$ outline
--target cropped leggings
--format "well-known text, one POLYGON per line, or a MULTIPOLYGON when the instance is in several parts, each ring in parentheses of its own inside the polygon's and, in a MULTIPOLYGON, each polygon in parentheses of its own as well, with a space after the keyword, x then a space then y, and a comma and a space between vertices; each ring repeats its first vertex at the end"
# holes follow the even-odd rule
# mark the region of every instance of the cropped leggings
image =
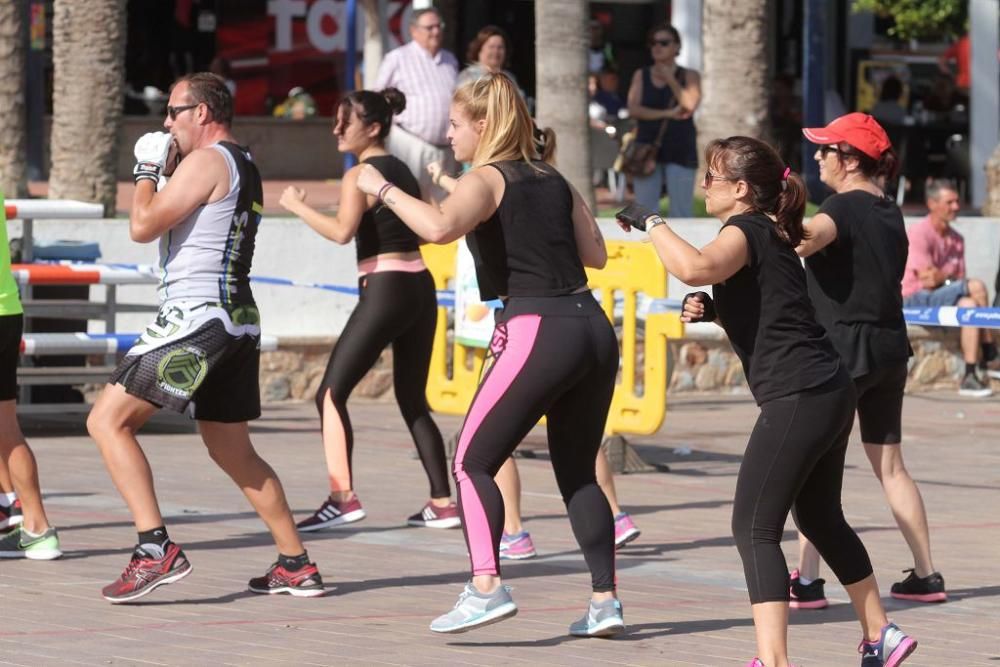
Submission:
POLYGON ((334 491, 353 489, 352 469, 353 434, 346 403, 354 388, 374 365, 385 347, 392 344, 394 393, 401 413, 414 441, 429 481, 432 499, 450 497, 446 455, 440 431, 430 416, 425 391, 437 316, 436 292, 431 274, 427 270, 418 272, 391 271, 371 273, 359 279, 360 298, 332 352, 321 384, 316 395, 316 403, 322 418, 325 395, 329 394, 344 429, 346 452, 329 462, 331 487, 334 491))
POLYGON ((866 549, 845 519, 840 502, 845 456, 856 404, 856 389, 843 370, 823 385, 764 403, 750 438, 738 476, 732 521, 732 530, 742 560, 751 603, 789 600, 789 573, 780 545, 787 514, 793 509, 799 529, 816 547, 843 585, 856 583, 873 573, 866 549))
POLYGON ((573 532, 583 552, 595 591, 614 591, 614 524, 610 507, 595 478, 595 465, 614 388, 619 356, 614 330, 589 292, 561 297, 509 299, 492 336, 489 363, 460 432, 454 470, 464 531, 474 575, 499 575, 498 549, 504 523, 504 505, 494 478, 501 466, 541 417, 546 415, 549 452, 561 496, 567 508, 573 532))

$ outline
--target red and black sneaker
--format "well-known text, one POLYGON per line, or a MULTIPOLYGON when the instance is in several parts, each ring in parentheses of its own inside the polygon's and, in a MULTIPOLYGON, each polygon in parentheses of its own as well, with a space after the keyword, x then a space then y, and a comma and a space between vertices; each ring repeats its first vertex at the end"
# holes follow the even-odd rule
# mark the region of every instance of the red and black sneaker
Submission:
POLYGON ((23 517, 20 500, 16 499, 10 506, 5 506, 0 503, 0 532, 7 532, 23 522, 23 517))
POLYGON ((298 597, 316 597, 324 595, 325 591, 322 579, 315 564, 310 562, 296 571, 289 571, 276 562, 269 569, 265 575, 251 579, 248 585, 250 591, 260 594, 277 594, 286 593, 298 597))
POLYGON ((192 566, 179 546, 171 542, 166 547, 164 556, 158 559, 145 551, 140 546, 136 546, 129 563, 118 580, 102 589, 102 597, 113 603, 120 603, 132 601, 148 594, 160 586, 178 581, 192 572, 192 566))

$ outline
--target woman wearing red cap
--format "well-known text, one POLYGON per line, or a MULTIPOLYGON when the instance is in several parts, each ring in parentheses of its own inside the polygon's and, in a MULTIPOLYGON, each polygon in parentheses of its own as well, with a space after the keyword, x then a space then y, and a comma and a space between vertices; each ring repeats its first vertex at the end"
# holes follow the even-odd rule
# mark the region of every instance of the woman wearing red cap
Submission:
MULTIPOLYGON (((897 159, 883 128, 869 115, 854 112, 834 120, 828 127, 803 129, 806 138, 820 146, 815 154, 821 180, 835 191, 806 226, 809 236, 796 250, 805 260, 809 292, 820 322, 843 359, 858 391, 857 413, 865 452, 884 490, 895 519, 913 555, 914 566, 907 578, 891 586, 892 597, 921 602, 946 601, 945 580, 933 567, 926 514, 920 493, 903 462, 901 451, 901 413, 910 349, 902 309, 901 283, 907 259, 908 243, 901 212, 880 186, 897 172, 897 159)), ((800 534, 800 568, 792 573, 791 590, 792 608, 821 608, 827 606, 822 579, 818 579, 819 553, 800 534)))
POLYGON ((787 667, 789 575, 780 544, 786 517, 793 507, 802 530, 809 535, 844 585, 862 625, 864 638, 860 647, 863 667, 892 667, 901 663, 917 644, 887 619, 866 549, 843 515, 841 497, 844 461, 856 403, 856 391, 839 355, 815 317, 808 295, 805 275, 794 249, 802 242, 806 190, 801 178, 791 174, 775 150, 758 139, 737 136, 711 142, 705 151, 707 169, 703 185, 707 211, 724 223, 717 238, 699 251, 682 239, 655 213, 634 204, 617 215, 624 226, 646 230, 667 270, 689 285, 712 284, 713 298, 701 291, 684 298, 682 321, 719 321, 742 362, 747 380, 762 411, 748 441, 738 476, 732 519, 733 534, 743 563, 756 632, 758 655, 747 667, 787 667))

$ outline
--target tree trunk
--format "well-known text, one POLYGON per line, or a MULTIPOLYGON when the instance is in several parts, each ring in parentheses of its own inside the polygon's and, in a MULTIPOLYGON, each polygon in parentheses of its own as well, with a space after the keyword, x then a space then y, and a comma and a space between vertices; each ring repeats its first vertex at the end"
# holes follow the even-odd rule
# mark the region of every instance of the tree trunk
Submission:
POLYGON ((370 89, 376 81, 379 67, 384 55, 387 40, 386 31, 387 4, 385 0, 361 0, 365 18, 365 31, 363 49, 363 82, 365 88, 370 89))
POLYGON ((584 199, 594 207, 594 195, 592 181, 587 87, 588 3, 577 0, 535 0, 536 42, 536 73, 537 115, 539 127, 552 127, 557 136, 557 165, 560 171, 576 188, 584 199))
POLYGON ((704 155, 704 147, 713 139, 737 135, 766 138, 769 94, 769 73, 767 54, 767 0, 704 0, 702 33, 704 70, 702 77, 703 98, 697 115, 699 155, 704 155))
POLYGON ((986 175, 986 198, 983 204, 982 211, 982 215, 992 217, 1000 217, 1000 145, 998 145, 985 165, 986 175))
POLYGON ((25 58, 23 1, 0 2, 0 110, 0 165, 0 190, 9 198, 27 196, 27 156, 25 102, 25 58))
POLYGON ((116 173, 124 87, 124 51, 126 31, 125 0, 55 0, 53 24, 53 119, 51 137, 50 197, 96 202, 104 205, 106 215, 114 215, 117 188, 116 173))

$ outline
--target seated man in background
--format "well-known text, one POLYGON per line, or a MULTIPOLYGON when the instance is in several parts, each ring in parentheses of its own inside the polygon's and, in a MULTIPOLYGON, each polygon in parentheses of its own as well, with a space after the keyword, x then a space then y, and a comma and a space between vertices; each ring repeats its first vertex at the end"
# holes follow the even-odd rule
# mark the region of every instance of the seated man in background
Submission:
MULTIPOLYGON (((926 201, 929 212, 925 218, 908 229, 909 251, 902 286, 905 307, 983 307, 988 305, 988 294, 985 284, 980 280, 966 277, 963 237, 950 226, 957 217, 960 207, 957 186, 949 180, 936 179, 929 182, 926 189, 926 201)), ((985 397, 993 394, 985 374, 986 364, 996 358, 996 349, 991 330, 972 327, 961 327, 961 347, 965 363, 965 370, 959 391, 962 396, 985 397), (977 364, 984 370, 984 379, 977 374, 977 364)))

